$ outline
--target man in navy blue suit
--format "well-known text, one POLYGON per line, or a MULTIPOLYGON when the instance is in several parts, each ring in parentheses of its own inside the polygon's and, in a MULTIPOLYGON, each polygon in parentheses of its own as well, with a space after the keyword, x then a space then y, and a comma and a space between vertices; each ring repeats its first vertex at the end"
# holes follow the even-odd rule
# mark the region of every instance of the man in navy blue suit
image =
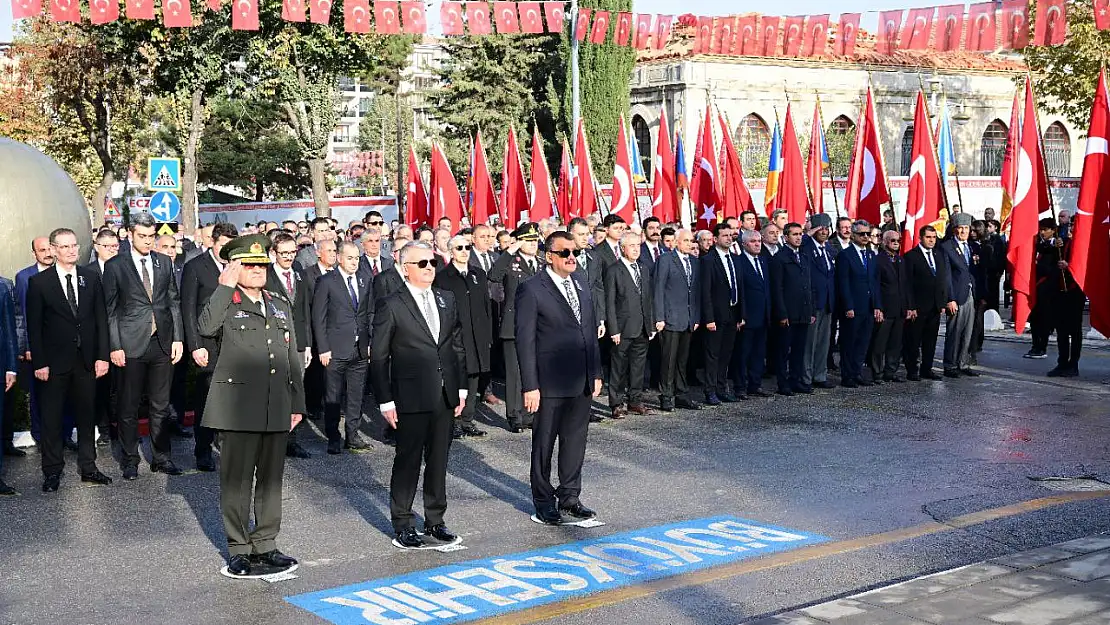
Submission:
POLYGON ((544 243, 547 268, 520 284, 515 295, 515 341, 522 384, 524 409, 534 413, 530 479, 536 517, 546 524, 559 525, 563 514, 579 519, 592 518, 596 514, 580 502, 581 469, 584 458, 592 397, 599 396, 601 389, 601 371, 596 319, 589 285, 576 273, 575 242, 569 233, 558 231, 549 235, 544 243), (550 481, 551 463, 556 438, 559 442, 559 487, 554 489, 550 481))
POLYGON ((672 412, 675 408, 698 409, 698 405, 687 396, 687 377, 686 372, 692 334, 698 329, 701 315, 700 282, 700 267, 693 256, 696 246, 692 230, 678 230, 675 250, 661 255, 655 269, 653 295, 653 309, 656 331, 660 332, 661 356, 660 405, 663 412, 672 412))
POLYGON ((962 374, 974 378, 980 374, 969 366, 969 350, 974 324, 976 290, 975 286, 978 269, 978 253, 972 249, 969 239, 972 216, 966 213, 958 213, 954 218, 954 236, 941 246, 949 268, 949 299, 956 303, 956 311, 948 310, 943 363, 945 377, 955 378, 962 374))
POLYGON ((802 381, 803 387, 831 388, 835 385, 827 380, 829 343, 831 338, 831 325, 835 312, 835 265, 834 254, 827 245, 831 233, 832 219, 828 214, 818 214, 811 217, 809 235, 803 238, 802 252, 811 262, 811 273, 810 271, 812 299, 814 306, 814 319, 807 343, 802 381))
POLYGON ((849 388, 873 385, 870 381, 862 379, 861 374, 874 323, 883 321, 876 260, 874 253, 868 249, 870 234, 870 224, 864 220, 858 220, 852 224, 851 245, 840 252, 836 260, 837 301, 840 313, 841 349, 841 374, 842 386, 849 388))
MULTIPOLYGON (((14 297, 12 291, 11 282, 6 279, 0 279, 0 367, 4 372, 4 386, 5 392, 9 391, 15 382, 17 370, 17 346, 14 307, 14 297)), ((4 483, 0 472, 0 496, 16 495, 16 491, 4 483)), ((0 401, 0 422, 11 419, 10 415, 1 414, 5 407, 4 403, 0 401)), ((5 428, 3 443, 5 447, 12 445, 12 440, 5 428)), ((3 456, 8 454, 0 453, 0 470, 2 470, 3 456)))
POLYGON ((730 251, 735 231, 726 223, 718 223, 714 229, 715 246, 699 257, 702 324, 705 328, 705 395, 707 404, 713 406, 726 402, 740 401, 738 397, 727 391, 728 370, 739 329, 744 323, 742 303, 744 299, 742 282, 739 276, 739 258, 730 251))
POLYGON ((766 397, 771 395, 761 389, 766 358, 767 336, 770 319, 771 305, 770 269, 761 254, 762 246, 762 236, 758 231, 744 230, 741 235, 741 254, 737 263, 744 296, 742 305, 745 324, 740 334, 740 365, 732 373, 735 394, 766 397))
POLYGON ((812 265, 809 257, 802 253, 802 226, 796 223, 789 223, 783 228, 784 246, 771 260, 772 314, 772 323, 779 326, 776 350, 778 393, 789 396, 795 393, 812 393, 812 387, 803 384, 805 361, 811 325, 815 320, 810 274, 812 265))

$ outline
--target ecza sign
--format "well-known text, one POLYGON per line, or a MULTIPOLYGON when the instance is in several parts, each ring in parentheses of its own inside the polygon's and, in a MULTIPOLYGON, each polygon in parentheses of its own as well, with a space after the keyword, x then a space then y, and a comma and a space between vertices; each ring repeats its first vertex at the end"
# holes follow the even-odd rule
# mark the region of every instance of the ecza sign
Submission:
POLYGON ((825 537, 724 516, 638 530, 552 548, 446 566, 420 572, 289 597, 285 600, 335 624, 414 625, 418 623, 461 623, 580 596, 827 541, 825 537))

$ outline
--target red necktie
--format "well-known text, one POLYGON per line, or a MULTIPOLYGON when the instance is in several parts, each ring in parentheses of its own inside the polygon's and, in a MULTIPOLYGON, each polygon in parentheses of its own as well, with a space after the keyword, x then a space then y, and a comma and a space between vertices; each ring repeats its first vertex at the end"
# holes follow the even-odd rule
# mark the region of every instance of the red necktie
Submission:
POLYGON ((379 272, 377 262, 378 261, 375 260, 371 261, 372 275, 376 277, 377 276, 379 272))
POLYGON ((286 284, 288 293, 292 295, 294 291, 291 271, 285 271, 286 284))
POLYGON ((653 253, 653 259, 654 261, 658 261, 659 256, 660 252, 658 247, 655 247, 653 253))

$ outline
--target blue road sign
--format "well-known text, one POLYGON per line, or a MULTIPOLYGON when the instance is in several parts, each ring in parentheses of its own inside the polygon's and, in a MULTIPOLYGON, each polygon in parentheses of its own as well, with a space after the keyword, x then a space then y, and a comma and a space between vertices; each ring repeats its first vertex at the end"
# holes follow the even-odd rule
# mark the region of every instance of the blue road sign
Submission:
POLYGON ((147 188, 153 191, 177 191, 181 189, 180 159, 165 157, 153 157, 148 159, 148 171, 147 188))
POLYGON ((149 208, 152 215, 158 222, 176 222, 180 216, 181 208, 180 201, 176 194, 168 191, 160 191, 151 196, 149 208))

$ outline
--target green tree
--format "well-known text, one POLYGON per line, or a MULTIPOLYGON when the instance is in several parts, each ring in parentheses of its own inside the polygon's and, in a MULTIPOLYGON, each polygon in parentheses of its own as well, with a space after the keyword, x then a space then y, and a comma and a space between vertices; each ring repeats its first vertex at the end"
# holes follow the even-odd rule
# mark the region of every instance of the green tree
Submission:
POLYGON ((1035 88, 1039 106, 1050 112, 1062 115, 1077 126, 1085 128, 1088 122, 1100 69, 1110 57, 1110 31, 1098 31, 1094 24, 1092 0, 1075 0, 1068 5, 1068 37, 1062 46, 1030 46, 1024 49, 1025 60, 1034 74, 1035 88))
POLYGON ((383 152, 384 175, 389 184, 402 185, 407 166, 407 158, 414 139, 415 112, 408 99, 397 97, 395 93, 377 93, 373 99, 369 111, 360 119, 358 139, 359 149, 363 151, 379 151, 383 152))

